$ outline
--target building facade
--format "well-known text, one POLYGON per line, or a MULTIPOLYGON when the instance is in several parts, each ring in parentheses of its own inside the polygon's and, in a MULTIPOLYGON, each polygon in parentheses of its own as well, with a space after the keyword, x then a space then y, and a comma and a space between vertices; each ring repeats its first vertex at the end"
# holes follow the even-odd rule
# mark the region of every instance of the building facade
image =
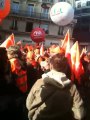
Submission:
POLYGON ((82 46, 86 46, 90 52, 90 0, 76 0, 75 3, 75 18, 77 19, 77 23, 74 28, 73 32, 73 36, 75 39, 79 41, 82 46))
POLYGON ((71 23, 66 26, 59 26, 53 23, 50 18, 49 13, 51 7, 57 2, 65 1, 70 3, 74 8, 75 6, 75 1, 73 0, 11 0, 11 8, 10 13, 2 23, 0 27, 0 42, 2 43, 10 34, 14 33, 15 35, 15 41, 17 42, 21 39, 23 44, 29 43, 27 44, 36 44, 31 40, 30 35, 30 33, 34 28, 39 27, 43 28, 45 30, 46 36, 44 45, 45 44, 47 46, 54 44, 60 44, 62 39, 63 39, 68 29, 70 30, 70 37, 73 38, 73 30, 76 23, 77 16, 71 23))

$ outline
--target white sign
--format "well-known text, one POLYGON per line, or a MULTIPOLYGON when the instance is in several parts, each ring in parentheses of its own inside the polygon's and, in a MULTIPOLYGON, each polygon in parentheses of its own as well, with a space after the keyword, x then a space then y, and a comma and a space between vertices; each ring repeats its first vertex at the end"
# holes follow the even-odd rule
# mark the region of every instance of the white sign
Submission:
POLYGON ((72 21, 74 17, 74 10, 70 4, 66 2, 59 2, 54 5, 52 7, 50 11, 50 16, 52 21, 56 24, 62 26, 69 24, 71 21, 72 23, 72 21))

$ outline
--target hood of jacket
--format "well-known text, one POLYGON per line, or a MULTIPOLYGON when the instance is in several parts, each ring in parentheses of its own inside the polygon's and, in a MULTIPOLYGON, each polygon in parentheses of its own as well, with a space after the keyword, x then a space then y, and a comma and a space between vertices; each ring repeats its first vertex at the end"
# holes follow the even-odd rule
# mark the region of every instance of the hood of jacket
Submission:
POLYGON ((42 76, 42 80, 43 78, 44 82, 53 84, 61 88, 65 88, 67 86, 71 84, 71 80, 68 79, 64 73, 55 71, 56 70, 51 70, 50 72, 46 73, 45 72, 42 76))

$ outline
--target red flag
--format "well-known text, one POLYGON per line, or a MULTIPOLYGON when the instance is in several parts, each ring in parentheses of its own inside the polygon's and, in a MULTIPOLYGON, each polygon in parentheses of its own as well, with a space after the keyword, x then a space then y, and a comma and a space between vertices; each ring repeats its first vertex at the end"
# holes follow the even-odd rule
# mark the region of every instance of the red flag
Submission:
POLYGON ((42 42, 40 49, 40 55, 43 56, 44 54, 44 46, 42 42))
POLYGON ((60 53, 60 46, 56 46, 53 50, 53 51, 55 54, 60 53))
POLYGON ((70 66, 71 64, 71 60, 70 47, 70 38, 69 29, 68 31, 68 35, 66 47, 65 54, 65 56, 68 60, 70 66))
POLYGON ((66 47, 67 43, 70 38, 70 37, 69 28, 65 36, 63 41, 62 42, 61 48, 62 47, 66 52, 66 47))
POLYGON ((70 62, 71 64, 70 63, 71 71, 71 80, 74 81, 75 69, 76 56, 77 45, 77 41, 76 41, 71 48, 70 52, 71 56, 71 60, 70 62))
POLYGON ((32 45, 27 45, 26 47, 28 51, 29 53, 29 51, 33 51, 33 49, 34 49, 32 45))
POLYGON ((78 41, 76 41, 72 47, 71 50, 71 65, 72 73, 74 73, 75 77, 78 81, 80 84, 81 80, 80 82, 81 79, 81 75, 84 73, 84 69, 82 64, 80 60, 80 53, 78 41))
POLYGON ((70 56, 70 36, 69 29, 67 33, 66 46, 65 55, 67 58, 69 54, 70 56))
POLYGON ((86 51, 86 47, 84 48, 83 48, 81 52, 80 57, 81 59, 85 54, 86 56, 87 49, 86 51))
POLYGON ((27 60, 31 60, 34 59, 34 52, 32 51, 28 51, 26 57, 27 60))
POLYGON ((24 49, 27 49, 28 44, 25 44, 24 49))
POLYGON ((77 40, 71 48, 71 52, 70 50, 71 54, 71 68, 74 73, 75 73, 75 66, 76 58, 77 46, 77 40))
POLYGON ((4 47, 7 48, 11 46, 15 45, 15 43, 14 34, 10 35, 0 46, 0 47, 4 47))
POLYGON ((71 51, 70 46, 70 37, 68 37, 68 40, 66 46, 65 57, 67 58, 69 66, 70 66, 71 70, 71 80, 74 81, 74 74, 72 68, 71 55, 70 49, 71 51))
POLYGON ((84 74, 84 69, 82 64, 80 60, 80 54, 79 45, 77 41, 77 47, 76 56, 75 69, 75 76, 79 83, 82 81, 80 81, 81 79, 81 75, 84 74))
POLYGON ((21 45, 22 44, 21 40, 16 43, 17 45, 21 45))
POLYGON ((71 69, 71 60, 70 47, 70 36, 68 32, 68 38, 66 46, 65 56, 67 59, 70 67, 71 69))

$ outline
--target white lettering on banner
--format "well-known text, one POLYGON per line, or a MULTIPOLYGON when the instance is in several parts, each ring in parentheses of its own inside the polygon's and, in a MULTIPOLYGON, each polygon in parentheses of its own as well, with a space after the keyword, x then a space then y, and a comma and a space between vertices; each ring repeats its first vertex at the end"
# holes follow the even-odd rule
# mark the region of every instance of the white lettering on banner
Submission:
POLYGON ((5 0, 0 0, 0 9, 3 9, 5 4, 5 0))
POLYGON ((38 37, 42 35, 42 32, 40 31, 36 31, 32 34, 36 37, 38 37))

